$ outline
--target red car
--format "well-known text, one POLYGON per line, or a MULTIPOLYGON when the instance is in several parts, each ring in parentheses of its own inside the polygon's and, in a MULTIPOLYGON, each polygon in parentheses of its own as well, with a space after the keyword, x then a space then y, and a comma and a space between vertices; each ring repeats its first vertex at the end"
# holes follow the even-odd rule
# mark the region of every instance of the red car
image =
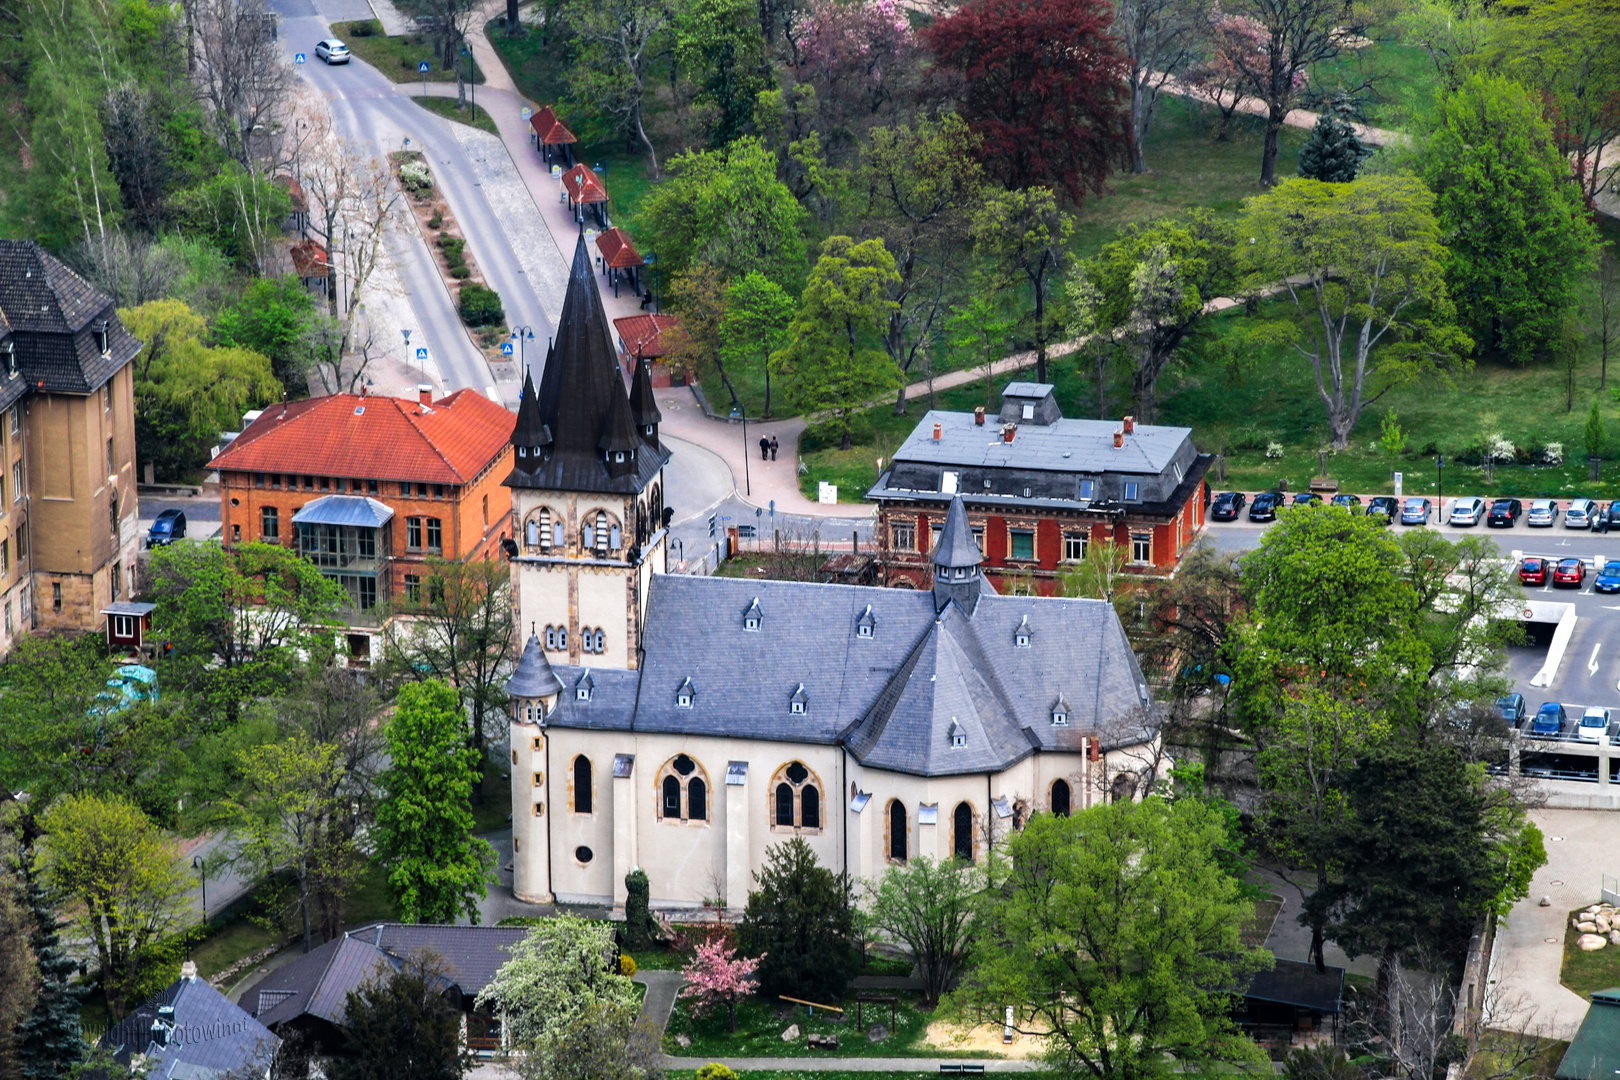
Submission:
POLYGON ((1564 558, 1557 563, 1553 575, 1553 585, 1567 584, 1579 587, 1584 580, 1585 566, 1583 561, 1578 558, 1564 558))
POLYGON ((1549 566, 1548 560, 1531 557, 1523 559, 1519 572, 1521 584, 1526 585, 1546 585, 1549 566))

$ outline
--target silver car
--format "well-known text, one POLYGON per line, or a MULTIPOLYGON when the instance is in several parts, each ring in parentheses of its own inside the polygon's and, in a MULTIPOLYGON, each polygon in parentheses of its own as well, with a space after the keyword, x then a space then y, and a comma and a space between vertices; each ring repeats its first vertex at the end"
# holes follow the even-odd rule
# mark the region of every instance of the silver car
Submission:
POLYGON ((1485 501, 1478 497, 1461 497, 1453 501, 1449 522, 1453 526, 1470 527, 1476 525, 1482 518, 1486 509, 1485 501))
POLYGON ((1553 500, 1545 499, 1531 501, 1526 517, 1527 525, 1534 527, 1551 527, 1555 522, 1559 513, 1558 504, 1553 500))
POLYGON ((316 44, 315 51, 317 58, 325 61, 328 65, 339 64, 347 64, 350 59, 350 53, 348 48, 340 39, 323 39, 316 44))
POLYGON ((1598 513, 1598 504, 1593 500, 1585 498, 1578 498, 1571 501, 1565 513, 1565 527, 1571 529, 1590 529, 1593 524, 1598 513))

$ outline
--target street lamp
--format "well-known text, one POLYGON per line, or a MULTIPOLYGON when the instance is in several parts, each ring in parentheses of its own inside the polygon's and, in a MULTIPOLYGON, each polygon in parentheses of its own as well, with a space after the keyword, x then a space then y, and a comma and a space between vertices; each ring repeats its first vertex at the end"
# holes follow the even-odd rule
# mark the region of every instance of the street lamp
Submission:
POLYGON ((202 898, 202 921, 205 926, 207 922, 206 867, 201 854, 195 854, 191 865, 199 874, 201 880, 202 898))
POLYGON ((684 542, 682 538, 672 537, 669 541, 671 547, 678 550, 677 561, 684 561, 684 542))
POLYGON ((1437 454, 1435 459, 1437 467, 1437 501, 1440 505, 1436 509, 1443 519, 1444 515, 1443 494, 1443 471, 1445 464, 1443 454, 1437 454))
POLYGON ((526 372, 526 358, 525 345, 527 340, 534 340, 533 328, 528 326, 513 326, 511 334, 512 338, 518 343, 520 362, 520 370, 526 372))
POLYGON ((735 405, 731 412, 731 419, 741 421, 744 450, 745 478, 745 494, 751 496, 751 479, 749 465, 751 451, 747 434, 747 417, 735 405))
POLYGON ((476 85, 474 81, 473 67, 474 63, 472 54, 464 38, 461 51, 467 58, 467 79, 470 95, 471 117, 475 123, 477 118, 476 107, 476 85))

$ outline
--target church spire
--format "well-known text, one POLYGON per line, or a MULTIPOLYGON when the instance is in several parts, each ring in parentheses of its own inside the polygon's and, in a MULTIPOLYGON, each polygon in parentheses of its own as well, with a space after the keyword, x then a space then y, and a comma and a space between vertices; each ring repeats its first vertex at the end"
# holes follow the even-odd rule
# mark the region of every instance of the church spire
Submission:
POLYGON ((543 456, 549 454, 552 443, 550 428, 542 421, 536 392, 530 373, 525 369, 524 381, 511 442, 516 449, 516 458, 519 470, 530 473, 541 464, 543 456))
POLYGON ((974 538, 960 493, 953 497, 933 553, 934 575, 933 589, 936 611, 942 611, 948 602, 955 601, 968 615, 972 616, 980 591, 982 554, 974 538))
POLYGON ((630 405, 633 420, 643 441, 654 447, 658 445, 657 426, 661 421, 661 413, 657 407, 650 374, 649 362, 645 356, 637 355, 630 393, 630 405))

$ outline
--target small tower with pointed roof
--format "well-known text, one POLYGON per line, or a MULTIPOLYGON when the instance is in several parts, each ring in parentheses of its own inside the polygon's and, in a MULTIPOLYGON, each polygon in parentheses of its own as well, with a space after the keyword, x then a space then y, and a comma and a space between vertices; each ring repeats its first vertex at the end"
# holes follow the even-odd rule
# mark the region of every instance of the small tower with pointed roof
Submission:
POLYGON ((935 610, 940 612, 953 600, 969 617, 974 613, 982 583, 981 570, 982 554, 973 536, 962 499, 959 494, 953 498, 933 554, 935 610))
POLYGON ((546 722, 556 707, 563 686, 551 666, 539 635, 533 628, 516 667, 505 685, 511 707, 512 776, 514 792, 528 791, 532 805, 515 802, 512 815, 515 852, 521 857, 514 859, 514 893, 522 900, 540 903, 551 902, 548 816, 552 810, 547 804, 545 781, 548 761, 546 722))
POLYGON ((511 490, 516 554, 512 559, 513 594, 524 623, 532 624, 534 641, 551 662, 610 668, 637 667, 642 621, 652 574, 666 568, 662 469, 670 456, 658 439, 659 414, 644 363, 626 388, 583 236, 576 245, 561 316, 538 383, 527 370, 513 433, 513 469, 503 482, 511 490))

